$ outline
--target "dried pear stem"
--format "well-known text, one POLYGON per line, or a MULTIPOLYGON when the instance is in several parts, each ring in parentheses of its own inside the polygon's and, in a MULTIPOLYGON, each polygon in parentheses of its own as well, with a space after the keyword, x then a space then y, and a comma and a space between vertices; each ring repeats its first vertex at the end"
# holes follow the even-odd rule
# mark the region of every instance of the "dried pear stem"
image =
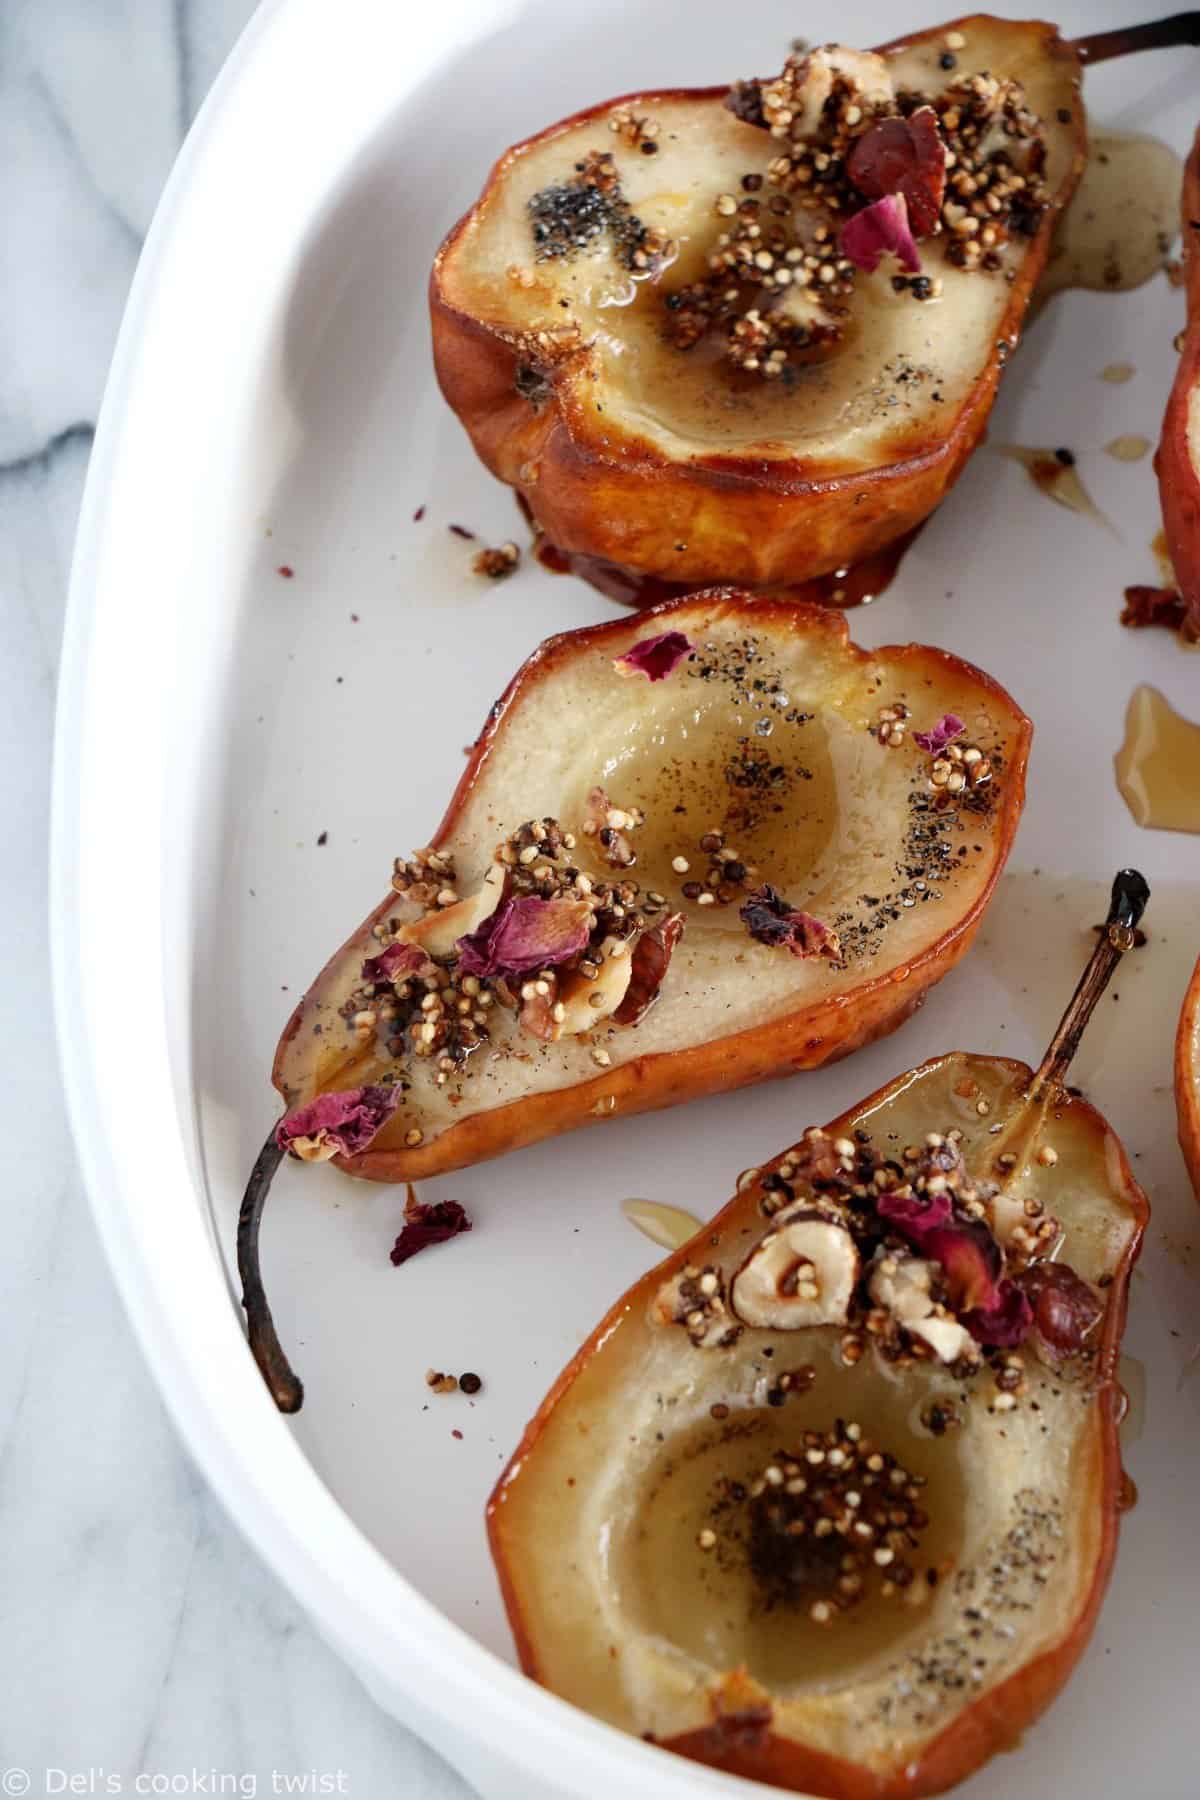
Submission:
POLYGON ((276 1142, 273 1128, 256 1159, 241 1203, 237 1234, 237 1262, 242 1285, 242 1304, 246 1313, 249 1347, 280 1412, 292 1415, 302 1407, 304 1389, 281 1346, 262 1282, 259 1249, 262 1213, 272 1180, 285 1154, 276 1142))
POLYGON ((1110 907, 1100 938, 1044 1055, 1012 1119, 993 1146, 994 1167, 1000 1172, 1000 1188, 1007 1186, 1027 1160, 1043 1128, 1048 1113, 1061 1097, 1063 1079, 1079 1045, 1082 1034, 1122 955, 1135 943, 1135 930, 1149 897, 1149 886, 1137 870, 1122 869, 1114 879, 1110 907))
POLYGON ((1052 1089, 1060 1086, 1092 1014, 1124 952, 1134 945, 1136 928, 1150 896, 1149 884, 1137 870, 1121 869, 1114 878, 1110 906, 1105 925, 1081 979, 1045 1053, 1030 1090, 1035 1099, 1040 1099, 1052 1089))
POLYGON ((1082 62, 1088 66, 1124 55, 1153 49, 1200 45, 1200 12, 1192 11, 1177 14, 1155 21, 1088 35, 1074 40, 1071 47, 1082 62))

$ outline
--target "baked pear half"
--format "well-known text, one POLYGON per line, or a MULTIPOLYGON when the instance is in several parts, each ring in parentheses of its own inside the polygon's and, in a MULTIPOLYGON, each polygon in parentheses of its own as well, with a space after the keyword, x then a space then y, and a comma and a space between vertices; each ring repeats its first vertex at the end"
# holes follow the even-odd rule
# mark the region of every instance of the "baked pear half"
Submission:
POLYGON ((557 1133, 826 1063, 894 1029, 968 948, 1003 865, 1020 815, 1031 724, 990 677, 942 651, 909 644, 867 652, 851 644, 843 615, 722 589, 550 639, 523 666, 492 711, 431 845, 395 865, 391 891, 315 979, 283 1032, 272 1076, 288 1111, 259 1158, 242 1213, 241 1260, 250 1295, 260 1295, 256 1237, 265 1189, 283 1152, 385 1182, 429 1178, 557 1133))
POLYGON ((944 497, 979 439, 1059 217, 1085 164, 1086 134, 1078 52, 1048 24, 977 15, 865 52, 831 45, 793 56, 776 79, 723 88, 645 92, 595 106, 510 149, 436 256, 431 283, 433 350, 441 389, 489 470, 516 489, 538 528, 561 551, 676 583, 792 584, 857 562, 912 531, 944 497))
POLYGON ((397 1105, 366 1148, 338 1160, 352 1173, 386 1181, 416 1180, 465 1166, 551 1134, 822 1064, 894 1028, 968 947, 1006 856, 1021 809, 1030 722, 991 678, 942 651, 911 645, 866 652, 851 644, 843 617, 726 590, 549 639, 524 665, 492 712, 430 847, 396 869, 392 890, 319 975, 285 1029, 272 1076, 290 1112, 333 1090, 388 1084, 397 1105))
POLYGON ((1122 1500, 1117 1365, 1129 1277, 1149 1210, 1118 1141, 1100 1114, 1053 1078, 1002 1058, 953 1053, 909 1072, 760 1168, 745 1171, 724 1211, 620 1299, 560 1378, 526 1432, 488 1507, 492 1547, 522 1665, 531 1676, 600 1718, 699 1761, 784 1788, 846 1800, 890 1800, 942 1791, 1015 1742, 1064 1684, 1092 1632, 1113 1559, 1122 1500))
POLYGON ((1185 996, 1177 1033, 1175 1059, 1175 1094, 1180 1144, 1194 1189, 1200 1198, 1200 963, 1198 961, 1185 996))
POLYGON ((1166 539, 1179 594, 1178 625, 1182 633, 1193 640, 1200 637, 1200 262, 1195 241, 1200 208, 1200 133, 1185 164, 1182 194, 1182 229, 1187 317, 1180 359, 1168 401, 1155 463, 1166 539))

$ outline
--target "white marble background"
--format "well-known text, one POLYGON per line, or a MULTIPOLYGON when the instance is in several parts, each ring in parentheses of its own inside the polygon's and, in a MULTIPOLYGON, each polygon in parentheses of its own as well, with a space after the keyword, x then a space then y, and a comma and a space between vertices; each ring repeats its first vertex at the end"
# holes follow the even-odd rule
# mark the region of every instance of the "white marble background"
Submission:
POLYGON ((56 666, 74 526, 105 374, 130 279, 161 187, 189 121, 253 6, 252 0, 0 0, 0 931, 0 1001, 7 1039, 0 1090, 0 1188, 4 1196, 4 1252, 0 1257, 0 1792, 134 1792, 137 1775, 176 1778, 175 1791, 205 1792, 214 1772, 243 1777, 242 1793, 272 1793, 272 1777, 328 1776, 358 1799, 470 1800, 463 1782, 373 1704, 233 1531, 181 1451, 120 1310, 86 1205, 65 1124, 52 1034, 45 918, 48 783, 56 666))

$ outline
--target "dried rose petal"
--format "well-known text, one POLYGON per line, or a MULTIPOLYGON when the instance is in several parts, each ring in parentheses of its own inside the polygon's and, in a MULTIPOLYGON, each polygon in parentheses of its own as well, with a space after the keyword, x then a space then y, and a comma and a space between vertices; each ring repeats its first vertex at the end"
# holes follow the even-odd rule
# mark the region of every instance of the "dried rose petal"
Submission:
POLYGON ((1124 589, 1125 604, 1120 615, 1120 624, 1132 628, 1161 626, 1178 632, 1184 641, 1191 642, 1200 637, 1200 617, 1192 616, 1187 603, 1178 591, 1141 585, 1132 585, 1124 589))
POLYGON ((858 268, 868 273, 874 272, 885 254, 894 254, 908 273, 920 272, 921 262, 908 221, 906 201, 901 193, 883 197, 854 215, 843 225, 840 242, 843 254, 858 268))
POLYGON ((811 914, 795 909, 767 883, 752 892, 738 914, 754 940, 772 948, 786 946, 792 954, 802 958, 823 955, 835 960, 841 955, 840 942, 836 933, 811 914))
POLYGON ((1051 1360, 1056 1360, 1078 1351, 1103 1314, 1103 1307, 1087 1283, 1066 1264, 1043 1262, 1032 1265, 1020 1276, 1020 1285, 1031 1306, 1031 1321, 1040 1346, 1044 1346, 1051 1360))
POLYGON ((628 676, 640 673, 645 674, 652 683, 668 677, 680 663, 693 653, 695 647, 682 631, 673 630, 638 642, 629 651, 614 659, 614 666, 620 674, 628 676))
POLYGON ((481 926, 457 942, 460 972, 473 975, 516 977, 534 970, 562 963, 587 947, 594 917, 592 908, 584 901, 526 896, 506 901, 481 926))
POLYGON ((942 1265, 950 1292, 951 1303, 957 1312, 995 1307, 999 1291, 1003 1256, 999 1245, 987 1227, 980 1222, 955 1221, 951 1224, 930 1230, 922 1244, 923 1253, 942 1265))
POLYGON ((929 731, 913 733, 914 742, 931 755, 938 755, 947 745, 964 732, 966 723, 953 713, 949 711, 939 719, 929 731))
POLYGON ((998 1283, 991 1305, 972 1308, 962 1314, 962 1322, 978 1342, 986 1346, 1012 1348, 1024 1342, 1033 1326, 1034 1313, 1028 1297, 1015 1282, 1005 1279, 998 1283))
POLYGON ((612 1023, 622 1026, 633 1026, 640 1022, 657 999, 675 946, 683 932, 686 922, 683 913, 672 913, 660 924, 641 932, 631 953, 631 969, 629 985, 620 1003, 612 1015, 612 1023))
POLYGON ((398 1267, 426 1248, 448 1240, 472 1229, 472 1221, 459 1202, 418 1203, 411 1202, 406 1206, 404 1224, 390 1253, 390 1261, 398 1267))
POLYGON ((939 222, 946 181, 946 155, 933 108, 925 105, 906 118, 895 117, 879 121, 857 140, 847 162, 847 176, 856 189, 871 200, 892 195, 903 195, 915 238, 930 236, 939 222))
POLYGON ((376 956, 366 959, 362 966, 361 976, 365 982, 378 983, 394 981, 400 975, 427 973, 433 966, 426 952, 417 945, 396 941, 376 956))
POLYGON ((990 1230, 982 1222, 954 1219, 950 1197, 944 1193, 923 1196, 883 1193, 875 1203, 878 1216, 944 1270, 955 1310, 992 1308, 1001 1287, 1002 1250, 990 1230))
POLYGON ((923 1247, 932 1231, 950 1226, 952 1219, 952 1209, 949 1197, 944 1193, 922 1196, 885 1191, 877 1198, 876 1207, 877 1214, 899 1234, 918 1247, 923 1247))
POLYGON ((824 955, 835 961, 841 954, 840 940, 835 932, 814 916, 804 911, 798 911, 791 916, 795 935, 788 944, 792 954, 801 957, 824 955))
POLYGON ((288 1113, 276 1127, 275 1140, 281 1149, 304 1161, 323 1161, 338 1155, 355 1155, 365 1149, 396 1110, 402 1095, 398 1086, 372 1085, 326 1093, 288 1113))

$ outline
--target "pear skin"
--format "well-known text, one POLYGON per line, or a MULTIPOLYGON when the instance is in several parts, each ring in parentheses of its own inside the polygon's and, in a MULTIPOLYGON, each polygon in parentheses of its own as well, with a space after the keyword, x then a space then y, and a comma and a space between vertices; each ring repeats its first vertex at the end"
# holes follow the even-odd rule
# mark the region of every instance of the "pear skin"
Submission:
POLYGON ((1197 253, 1195 222, 1200 212, 1200 132, 1185 165, 1181 202, 1183 253, 1187 316, 1180 358, 1164 416, 1162 433, 1155 460, 1166 541, 1179 591, 1185 607, 1181 630, 1192 638, 1200 636, 1200 257, 1197 253))
POLYGON ((1197 962, 1183 1004, 1176 1038, 1175 1057, 1175 1094, 1180 1144, 1196 1195, 1200 1199, 1200 962, 1197 962))

